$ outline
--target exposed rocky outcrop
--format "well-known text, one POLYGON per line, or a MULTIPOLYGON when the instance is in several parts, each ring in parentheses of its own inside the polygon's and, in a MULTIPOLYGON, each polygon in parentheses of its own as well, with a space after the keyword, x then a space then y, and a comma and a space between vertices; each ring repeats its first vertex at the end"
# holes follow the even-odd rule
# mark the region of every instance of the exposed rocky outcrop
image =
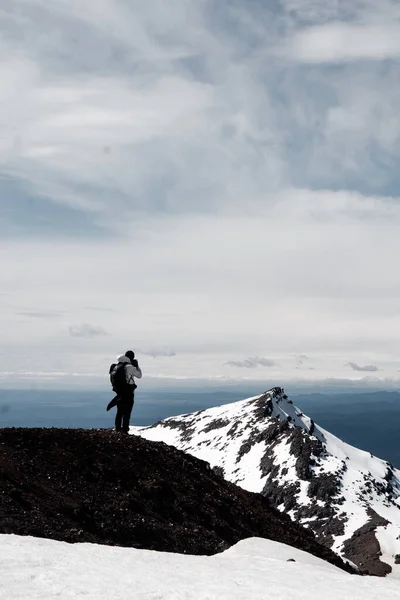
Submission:
POLYGON ((387 525, 388 521, 379 516, 374 510, 370 509, 368 511, 369 521, 355 532, 351 538, 344 543, 344 550, 347 557, 357 563, 361 573, 366 573, 373 572, 377 575, 384 576, 391 572, 390 566, 380 560, 381 554, 380 546, 375 534, 377 527, 387 525))

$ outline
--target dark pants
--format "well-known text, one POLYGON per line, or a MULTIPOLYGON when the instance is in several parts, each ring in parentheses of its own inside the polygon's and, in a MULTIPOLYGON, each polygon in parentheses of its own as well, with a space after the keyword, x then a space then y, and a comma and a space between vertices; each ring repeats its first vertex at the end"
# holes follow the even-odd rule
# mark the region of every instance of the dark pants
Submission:
POLYGON ((115 425, 116 431, 122 431, 125 433, 129 433, 129 424, 132 410, 134 402, 134 392, 129 391, 120 396, 117 403, 117 412, 115 420, 115 425))

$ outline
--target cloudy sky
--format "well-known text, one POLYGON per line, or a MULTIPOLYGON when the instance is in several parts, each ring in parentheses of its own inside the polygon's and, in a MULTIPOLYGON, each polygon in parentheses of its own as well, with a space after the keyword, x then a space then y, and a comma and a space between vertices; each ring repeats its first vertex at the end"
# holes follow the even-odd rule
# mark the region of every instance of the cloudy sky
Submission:
POLYGON ((272 379, 283 385, 288 379, 365 378, 400 379, 400 271, 400 203, 400 4, 394 0, 270 0, 146 0, 0 0, 0 256, 0 381, 53 378, 65 382, 103 375, 117 354, 133 347, 147 376, 272 379))

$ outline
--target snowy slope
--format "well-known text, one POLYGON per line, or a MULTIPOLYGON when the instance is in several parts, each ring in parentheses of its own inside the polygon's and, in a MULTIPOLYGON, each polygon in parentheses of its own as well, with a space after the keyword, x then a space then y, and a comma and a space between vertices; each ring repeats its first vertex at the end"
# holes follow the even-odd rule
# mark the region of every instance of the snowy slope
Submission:
POLYGON ((272 541, 254 538, 243 541, 225 552, 210 557, 184 555, 87 544, 71 544, 36 538, 0 535, 0 598, 10 600, 44 600, 84 598, 88 600, 211 600, 264 600, 269 597, 284 600, 308 600, 313 597, 328 600, 374 600, 381 599, 400 600, 399 586, 396 580, 362 577, 348 574, 325 562, 306 553, 272 541))
POLYGON ((347 444, 317 425, 290 401, 282 388, 274 388, 264 394, 238 402, 190 414, 169 418, 148 428, 132 428, 131 432, 152 440, 163 441, 207 461, 213 466, 219 467, 224 477, 250 491, 263 493, 278 508, 289 513, 292 518, 314 531, 320 541, 369 572, 383 575, 392 569, 400 571, 400 565, 395 565, 395 555, 400 553, 400 472, 387 462, 347 444), (380 549, 386 560, 380 559, 380 549))

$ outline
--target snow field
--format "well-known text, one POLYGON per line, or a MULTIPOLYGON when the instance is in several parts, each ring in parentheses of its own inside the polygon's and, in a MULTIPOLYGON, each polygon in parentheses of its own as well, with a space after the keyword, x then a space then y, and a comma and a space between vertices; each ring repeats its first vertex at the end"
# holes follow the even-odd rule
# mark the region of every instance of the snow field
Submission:
POLYGON ((60 599, 107 600, 265 600, 272 597, 281 600, 309 600, 316 597, 325 600, 400 600, 399 583, 392 579, 370 578, 350 575, 323 561, 306 553, 272 541, 254 538, 245 540, 223 553, 213 556, 191 556, 88 544, 71 544, 36 538, 0 534, 0 600, 51 600, 60 599), (288 562, 291 558, 297 562, 288 562))

